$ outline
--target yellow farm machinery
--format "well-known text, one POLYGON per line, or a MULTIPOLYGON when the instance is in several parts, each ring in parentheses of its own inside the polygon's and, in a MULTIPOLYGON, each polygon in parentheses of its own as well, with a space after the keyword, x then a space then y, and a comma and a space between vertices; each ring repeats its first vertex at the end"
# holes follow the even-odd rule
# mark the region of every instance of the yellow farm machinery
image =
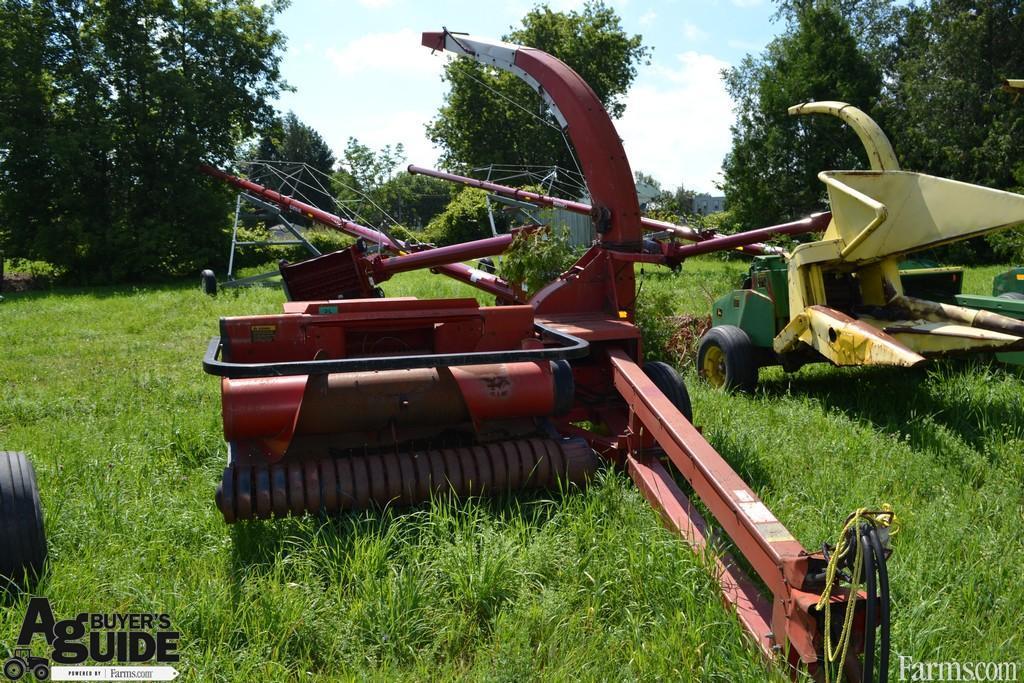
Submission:
MULTIPOLYGON (((936 357, 986 352, 1012 352, 1024 349, 1024 322, 995 306, 984 310, 930 299, 936 280, 958 284, 958 269, 931 269, 924 273, 901 269, 901 261, 913 253, 1024 223, 1024 196, 900 169, 889 140, 875 122, 857 108, 838 102, 813 102, 790 107, 791 115, 824 114, 839 117, 858 134, 870 162, 870 170, 823 171, 817 176, 826 185, 832 214, 822 239, 798 245, 790 253, 755 257, 742 287, 718 299, 712 306, 712 327, 699 342, 698 372, 714 385, 732 389, 753 389, 761 367, 778 365, 791 372, 808 363, 826 361, 838 366, 881 365, 912 367, 936 357)), ((964 304, 978 303, 961 297, 964 304)))

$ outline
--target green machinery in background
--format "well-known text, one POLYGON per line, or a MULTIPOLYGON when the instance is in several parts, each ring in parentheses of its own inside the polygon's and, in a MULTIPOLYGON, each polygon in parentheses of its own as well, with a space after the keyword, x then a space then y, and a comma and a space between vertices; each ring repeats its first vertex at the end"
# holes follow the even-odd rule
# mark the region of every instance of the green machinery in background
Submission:
MULTIPOLYGON (((991 312, 1019 320, 1024 320, 1024 267, 1017 267, 995 277, 993 283, 993 291, 991 296, 957 294, 955 302, 960 305, 991 312)), ((1003 362, 1016 365, 1024 365, 1024 351, 996 353, 996 358, 1003 362)))

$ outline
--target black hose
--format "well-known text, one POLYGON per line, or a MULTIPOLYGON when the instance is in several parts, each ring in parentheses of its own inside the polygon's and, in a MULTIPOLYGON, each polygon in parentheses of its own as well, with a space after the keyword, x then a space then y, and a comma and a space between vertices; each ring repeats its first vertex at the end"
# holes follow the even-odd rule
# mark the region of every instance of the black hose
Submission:
POLYGON ((872 546, 877 562, 877 568, 879 581, 880 603, 880 625, 879 672, 879 683, 888 683, 890 644, 890 593, 886 559, 877 529, 873 528, 870 537, 872 546))
MULTIPOLYGON (((874 529, 869 524, 860 528, 861 535, 858 540, 861 544, 867 588, 862 681, 868 683, 873 680, 875 645, 877 621, 877 603, 878 599, 876 582, 873 544, 870 539, 874 529)), ((856 599, 856 595, 849 598, 856 599)))

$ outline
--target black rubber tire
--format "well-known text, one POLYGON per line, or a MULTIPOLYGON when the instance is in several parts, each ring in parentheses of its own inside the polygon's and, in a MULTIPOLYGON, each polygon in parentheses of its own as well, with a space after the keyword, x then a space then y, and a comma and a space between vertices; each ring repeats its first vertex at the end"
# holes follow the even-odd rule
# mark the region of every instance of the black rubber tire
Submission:
POLYGON ((206 269, 201 272, 201 287, 203 292, 208 295, 213 296, 217 294, 217 282, 215 274, 212 270, 206 269))
POLYGON ((25 674, 25 666, 18 660, 14 659, 10 659, 5 662, 3 669, 4 675, 9 681, 17 681, 25 674))
POLYGON ((738 390, 752 392, 757 386, 759 366, 754 346, 746 332, 738 327, 730 325, 712 327, 701 339, 698 347, 697 362, 698 374, 707 381, 712 382, 707 376, 704 369, 706 355, 713 346, 720 349, 724 357, 724 383, 721 387, 727 391, 738 390))
POLYGON ((3 551, 0 555, 0 595, 12 588, 27 589, 26 580, 30 583, 42 574, 47 554, 42 511, 33 468, 23 452, 0 451, 0 547, 3 551))
POLYGON ((1018 292, 1006 292, 1000 295, 996 298, 1007 300, 1024 300, 1024 293, 1018 292))
POLYGON ((675 369, 667 363, 659 361, 649 361, 643 364, 643 370, 655 385, 685 417, 688 421, 693 422, 693 415, 692 406, 688 392, 682 379, 675 369))
POLYGON ((488 257, 484 257, 478 260, 479 269, 487 273, 492 274, 496 274, 496 267, 494 262, 492 258, 488 257))
POLYGON ((43 681, 48 680, 50 672, 49 666, 45 664, 40 664, 35 667, 32 672, 37 681, 43 681))

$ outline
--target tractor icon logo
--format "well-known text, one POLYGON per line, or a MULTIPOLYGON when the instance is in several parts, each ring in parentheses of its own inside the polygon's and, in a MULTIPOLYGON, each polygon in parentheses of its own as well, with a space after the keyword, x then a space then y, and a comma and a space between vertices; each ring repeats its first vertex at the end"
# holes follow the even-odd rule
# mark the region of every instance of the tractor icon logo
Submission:
POLYGON ((39 681, 48 680, 50 672, 49 661, 46 657, 32 656, 29 648, 25 647, 15 649, 13 655, 3 663, 3 672, 6 678, 11 681, 18 681, 29 671, 39 681))

